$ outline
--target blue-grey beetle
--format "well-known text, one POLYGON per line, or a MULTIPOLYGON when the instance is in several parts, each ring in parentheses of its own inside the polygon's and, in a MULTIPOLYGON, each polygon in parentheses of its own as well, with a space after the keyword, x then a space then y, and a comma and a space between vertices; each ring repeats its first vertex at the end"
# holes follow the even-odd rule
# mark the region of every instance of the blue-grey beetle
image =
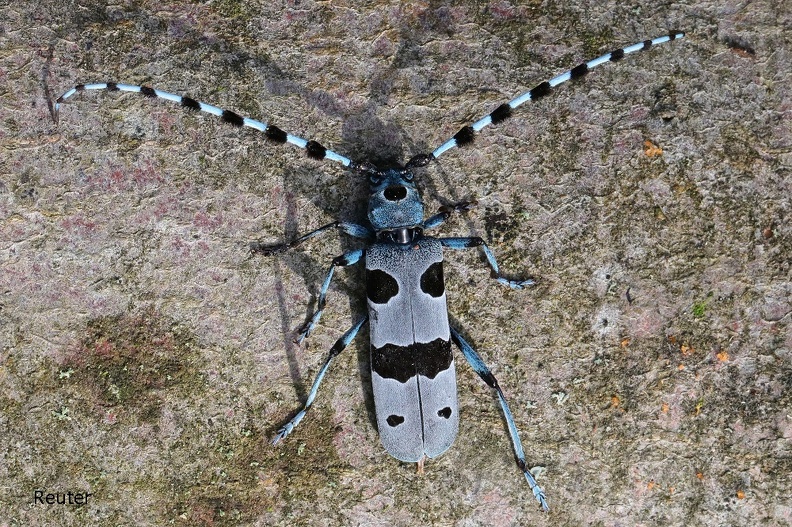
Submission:
POLYGON ((443 224, 452 213, 467 210, 473 203, 464 202, 445 208, 425 220, 423 202, 414 181, 414 170, 427 165, 452 148, 469 144, 482 129, 507 119, 518 106, 549 94, 557 85, 583 76, 597 66, 619 60, 628 54, 683 37, 683 32, 672 32, 667 35, 619 49, 583 63, 537 86, 462 129, 431 153, 415 155, 401 168, 383 170, 366 163, 357 163, 324 147, 320 143, 292 135, 275 126, 189 98, 147 87, 110 82, 77 85, 56 100, 56 111, 66 99, 79 92, 89 90, 125 91, 176 102, 185 108, 209 113, 232 125, 255 128, 275 143, 290 143, 304 149, 311 159, 335 161, 367 178, 371 186, 368 215, 369 226, 337 221, 322 227, 286 244, 273 245, 251 244, 253 253, 271 255, 285 251, 324 232, 336 230, 367 241, 365 248, 352 251, 335 258, 320 291, 317 309, 299 333, 300 343, 316 327, 325 308, 326 296, 336 267, 353 265, 365 259, 368 312, 334 344, 315 380, 303 408, 274 436, 273 444, 285 438, 305 416, 332 361, 349 343, 365 323, 369 322, 372 381, 378 427, 383 445, 391 455, 402 461, 423 463, 425 458, 433 458, 448 450, 457 435, 459 419, 454 360, 451 347, 453 341, 476 372, 497 394, 510 434, 518 466, 543 509, 548 510, 547 500, 527 465, 515 422, 496 379, 477 353, 448 322, 442 263, 444 249, 481 248, 498 282, 516 290, 532 284, 532 280, 510 280, 501 276, 495 257, 481 238, 433 238, 424 233, 443 224))

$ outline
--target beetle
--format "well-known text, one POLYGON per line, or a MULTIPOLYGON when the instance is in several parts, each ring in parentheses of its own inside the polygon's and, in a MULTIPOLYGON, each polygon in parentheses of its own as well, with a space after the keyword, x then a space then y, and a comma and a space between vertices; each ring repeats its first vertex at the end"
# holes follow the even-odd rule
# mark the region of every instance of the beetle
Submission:
POLYGON ((366 273, 367 313, 342 335, 331 348, 314 381, 305 403, 295 416, 279 429, 271 443, 276 444, 288 436, 306 415, 334 358, 350 343, 367 321, 370 329, 370 363, 377 424, 383 446, 393 457, 406 462, 417 462, 422 469, 424 459, 438 457, 450 447, 458 434, 459 414, 452 342, 458 347, 469 364, 497 396, 506 422, 518 466, 543 510, 549 510, 546 497, 528 467, 516 424, 497 380, 476 351, 448 321, 443 269, 443 250, 481 248, 495 279, 504 286, 520 290, 535 283, 532 279, 514 280, 503 277, 490 247, 479 237, 434 238, 425 233, 441 226, 452 214, 467 211, 475 202, 462 202, 441 208, 438 213, 424 220, 424 206, 415 178, 415 170, 428 165, 453 148, 469 145, 483 128, 504 121, 523 103, 549 95, 557 85, 585 76, 592 68, 622 59, 625 55, 684 37, 684 32, 673 31, 667 35, 621 48, 581 64, 542 83, 462 129, 429 154, 417 154, 401 167, 381 169, 369 163, 358 163, 313 141, 292 135, 272 125, 186 97, 148 87, 110 82, 77 85, 58 98, 55 107, 58 112, 63 102, 79 92, 91 90, 125 91, 172 101, 187 109, 211 114, 232 125, 255 128, 273 143, 289 143, 305 150, 310 159, 332 160, 369 179, 368 226, 336 220, 287 243, 267 245, 258 242, 250 243, 251 252, 270 256, 295 248, 306 241, 332 230, 365 240, 365 248, 353 250, 334 258, 320 291, 315 311, 300 331, 297 342, 302 342, 316 328, 325 309, 327 294, 336 268, 364 262, 366 273))

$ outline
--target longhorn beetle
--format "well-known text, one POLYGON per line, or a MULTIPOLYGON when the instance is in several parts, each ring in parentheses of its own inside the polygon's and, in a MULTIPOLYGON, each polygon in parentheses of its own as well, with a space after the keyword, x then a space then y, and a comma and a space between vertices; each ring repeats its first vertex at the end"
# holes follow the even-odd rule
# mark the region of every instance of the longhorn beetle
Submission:
POLYGON ((518 466, 543 510, 548 511, 546 498, 527 465, 515 422, 498 382, 473 347, 449 324, 443 277, 443 251, 480 247, 497 281, 513 289, 521 289, 534 283, 531 279, 513 280, 503 277, 493 253, 480 237, 437 238, 426 236, 423 232, 440 227, 453 213, 468 210, 475 203, 463 202, 443 208, 425 221, 423 202, 414 181, 414 170, 427 165, 452 148, 466 146, 484 128, 509 118, 514 110, 525 102, 546 96, 559 84, 582 77, 595 67, 622 59, 625 55, 684 37, 683 32, 672 32, 667 35, 619 49, 579 65, 535 87, 460 130, 431 153, 414 155, 403 167, 380 169, 369 163, 358 163, 327 149, 319 143, 292 135, 271 124, 264 123, 196 100, 147 87, 110 82, 77 85, 58 98, 55 108, 78 92, 89 90, 126 91, 180 103, 183 108, 209 113, 234 126, 247 126, 262 132, 266 138, 276 143, 290 143, 304 149, 310 159, 330 159, 368 178, 371 188, 368 209, 369 226, 339 221, 323 226, 288 243, 273 245, 250 243, 251 252, 268 255, 281 253, 328 231, 335 230, 366 241, 365 248, 351 251, 335 258, 321 287, 316 310, 300 331, 297 342, 302 342, 319 324, 335 269, 365 261, 368 314, 359 319, 332 347, 315 379, 306 401, 298 413, 278 431, 271 443, 276 444, 291 433, 307 412, 332 361, 352 340, 368 320, 370 329, 370 363, 377 422, 382 443, 390 454, 401 461, 423 463, 424 459, 437 457, 449 448, 457 435, 459 418, 452 340, 475 371, 496 393, 507 424, 518 466))

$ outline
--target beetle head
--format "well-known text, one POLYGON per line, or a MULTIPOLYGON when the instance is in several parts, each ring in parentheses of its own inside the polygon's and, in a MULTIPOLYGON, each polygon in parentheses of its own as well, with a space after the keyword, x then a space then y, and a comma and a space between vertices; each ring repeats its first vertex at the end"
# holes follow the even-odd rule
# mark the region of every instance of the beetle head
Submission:
POLYGON ((415 227, 421 224, 423 220, 423 203, 419 192, 413 181, 413 175, 409 167, 404 169, 392 169, 381 171, 373 171, 369 173, 371 192, 369 200, 368 215, 370 221, 376 231, 415 227))

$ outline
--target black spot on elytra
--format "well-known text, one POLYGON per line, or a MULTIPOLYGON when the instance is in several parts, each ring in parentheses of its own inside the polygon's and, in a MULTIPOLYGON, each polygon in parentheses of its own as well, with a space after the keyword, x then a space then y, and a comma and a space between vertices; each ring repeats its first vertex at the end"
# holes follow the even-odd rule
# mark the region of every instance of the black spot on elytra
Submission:
POLYGON ((445 407, 437 412, 438 416, 447 419, 449 419, 452 413, 452 411, 450 407, 445 407))
POLYGON ((420 279, 420 287, 423 292, 435 298, 442 296, 444 291, 443 267, 442 262, 435 262, 423 273, 420 279))
POLYGON ((386 420, 389 426, 394 427, 395 427, 401 424, 406 420, 403 416, 395 415, 389 415, 386 420))
POLYGON ((406 347, 390 344, 386 344, 379 348, 371 346, 371 364, 372 370, 384 378, 389 378, 404 383, 417 374, 433 379, 441 372, 446 370, 450 367, 453 360, 450 341, 439 338, 429 343, 414 343, 406 347))
POLYGON ((367 269, 366 274, 367 292, 367 296, 370 301, 376 304, 385 304, 393 297, 399 293, 399 287, 397 282, 392 276, 385 272, 377 269, 367 269))

